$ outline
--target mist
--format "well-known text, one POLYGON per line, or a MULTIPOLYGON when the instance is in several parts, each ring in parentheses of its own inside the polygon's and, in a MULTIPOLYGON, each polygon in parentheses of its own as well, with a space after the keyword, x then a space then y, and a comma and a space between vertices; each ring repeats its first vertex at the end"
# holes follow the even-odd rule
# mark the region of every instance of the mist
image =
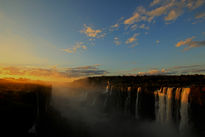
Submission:
POLYGON ((107 110, 104 104, 105 98, 105 88, 97 87, 91 89, 85 83, 84 87, 81 86, 80 88, 69 86, 64 86, 54 85, 53 87, 51 104, 69 124, 69 127, 80 134, 78 134, 74 136, 105 137, 132 137, 136 136, 141 137, 165 137, 163 136, 172 137, 194 136, 191 131, 187 131, 180 133, 178 129, 174 124, 170 123, 164 124, 158 123, 154 120, 137 118, 133 117, 126 113, 115 109, 107 111, 107 110))

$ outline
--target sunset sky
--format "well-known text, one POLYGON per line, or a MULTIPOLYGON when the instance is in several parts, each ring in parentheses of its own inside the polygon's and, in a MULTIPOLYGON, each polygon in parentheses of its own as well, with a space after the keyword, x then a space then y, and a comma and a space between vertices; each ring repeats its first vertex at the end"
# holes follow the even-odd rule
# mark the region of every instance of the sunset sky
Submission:
POLYGON ((74 79, 89 76, 109 75, 164 74, 205 74, 205 0, 0 0, 0 77, 12 77, 20 78, 20 77, 49 80, 47 79, 63 80, 74 79))

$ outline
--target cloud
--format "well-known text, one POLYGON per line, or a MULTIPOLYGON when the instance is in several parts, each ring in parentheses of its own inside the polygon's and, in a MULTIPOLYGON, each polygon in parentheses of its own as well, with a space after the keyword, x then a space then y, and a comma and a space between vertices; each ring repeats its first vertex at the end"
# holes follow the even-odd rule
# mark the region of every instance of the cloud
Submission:
POLYGON ((149 22, 153 20, 154 18, 155 17, 160 16, 167 13, 167 11, 175 4, 172 2, 168 3, 167 3, 149 11, 147 11, 144 7, 140 6, 138 7, 136 12, 133 13, 133 16, 132 16, 124 21, 124 24, 128 24, 129 25, 139 22, 143 21, 147 21, 149 22))
POLYGON ((159 70, 160 69, 152 69, 147 72, 138 72, 138 75, 163 75, 172 74, 167 71, 168 70, 163 69, 159 70))
POLYGON ((118 46, 122 43, 120 42, 118 37, 114 37, 114 41, 115 45, 116 45, 118 46))
POLYGON ((146 72, 138 72, 138 75, 171 75, 186 74, 204 74, 205 72, 205 65, 186 65, 182 66, 176 66, 165 69, 166 68, 160 69, 152 69, 146 72))
POLYGON ((151 4, 150 2, 150 6, 154 6, 160 3, 161 0, 153 0, 151 4))
POLYGON ((135 33, 132 37, 128 38, 125 43, 128 44, 130 44, 137 41, 137 38, 135 37, 139 36, 139 33, 135 33))
POLYGON ((150 28, 144 24, 141 24, 139 27, 139 28, 148 30, 150 28))
POLYGON ((117 24, 112 25, 111 28, 115 28, 119 27, 119 24, 115 23, 117 24))
POLYGON ((201 12, 203 13, 196 14, 195 17, 196 19, 200 19, 205 18, 205 12, 201 12))
POLYGON ((132 24, 136 22, 140 21, 140 14, 138 13, 134 13, 132 17, 129 18, 124 21, 124 24, 132 24))
POLYGON ((88 37, 96 37, 101 36, 99 34, 103 31, 99 29, 96 29, 96 30, 90 27, 85 24, 84 27, 84 29, 79 32, 86 34, 88 37))
POLYGON ((69 81, 72 80, 68 77, 67 77, 65 73, 57 70, 58 69, 52 68, 45 68, 27 67, 23 67, 9 66, 7 67, 0 67, 0 70, 1 78, 15 78, 19 79, 20 78, 24 78, 34 80, 51 81, 69 81))
POLYGON ((132 31, 136 30, 138 27, 138 25, 136 24, 134 24, 130 27, 132 31))
POLYGON ((192 40, 196 37, 192 36, 194 37, 188 38, 187 39, 183 41, 183 40, 178 42, 176 45, 176 47, 186 46, 187 47, 183 49, 185 50, 189 50, 191 48, 200 47, 205 46, 205 40, 201 41, 194 41, 192 40))
POLYGON ((176 20, 182 13, 182 11, 180 10, 174 9, 176 10, 171 10, 168 14, 164 19, 167 21, 176 20))
POLYGON ((152 18, 154 18, 156 16, 161 16, 161 15, 166 13, 166 9, 167 11, 170 6, 168 5, 164 5, 160 7, 159 7, 148 12, 146 13, 152 18))
MULTIPOLYGON (((204 4, 205 2, 204 0, 168 0, 164 1, 158 0, 154 0, 150 3, 150 7, 156 6, 155 8, 151 8, 151 10, 145 8, 141 6, 137 7, 136 11, 134 12, 132 16, 124 20, 124 24, 127 25, 132 25, 141 22, 150 22, 154 20, 154 18, 162 16, 164 16, 164 20, 167 21, 171 21, 175 20, 180 16, 181 16, 186 9, 187 8, 194 10, 194 9, 198 8, 204 4)), ((134 28, 136 28, 135 26, 134 28)))
POLYGON ((186 4, 186 5, 188 8, 193 10, 203 5, 205 2, 204 0, 185 0, 186 4))
POLYGON ((67 68, 65 72, 66 72, 68 76, 73 77, 82 77, 95 76, 104 75, 108 73, 108 71, 102 70, 97 67, 101 65, 97 64, 94 64, 96 65, 86 66, 78 67, 68 68, 67 68))
POLYGON ((19 79, 20 78, 24 78, 34 80, 39 80, 53 82, 68 82, 76 79, 79 78, 91 76, 95 76, 104 75, 108 73, 107 71, 99 69, 98 67, 101 66, 98 64, 94 64, 96 65, 84 66, 68 68, 59 68, 55 67, 49 68, 28 67, 20 66, 8 66, 0 67, 0 78, 15 78, 19 79))
POLYGON ((78 42, 71 48, 64 49, 62 50, 68 53, 74 53, 79 49, 87 50, 87 46, 84 45, 83 42, 78 42))

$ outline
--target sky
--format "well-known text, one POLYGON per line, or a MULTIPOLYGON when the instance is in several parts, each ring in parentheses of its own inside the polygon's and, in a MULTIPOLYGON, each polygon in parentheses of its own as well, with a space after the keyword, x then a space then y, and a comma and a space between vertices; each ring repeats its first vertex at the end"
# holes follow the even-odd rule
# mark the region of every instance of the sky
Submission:
POLYGON ((205 0, 8 0, 0 0, 0 77, 28 78, 59 81, 60 80, 67 81, 89 76, 114 75, 146 75, 199 74, 205 74, 205 0))

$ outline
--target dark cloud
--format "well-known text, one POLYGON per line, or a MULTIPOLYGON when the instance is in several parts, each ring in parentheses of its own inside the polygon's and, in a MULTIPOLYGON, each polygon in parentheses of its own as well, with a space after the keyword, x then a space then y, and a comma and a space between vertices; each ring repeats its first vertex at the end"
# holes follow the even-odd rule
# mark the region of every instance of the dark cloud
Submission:
POLYGON ((79 77, 90 76, 103 75, 108 73, 107 71, 103 70, 102 70, 98 68, 99 64, 95 64, 97 65, 85 66, 71 68, 67 68, 67 70, 65 71, 69 77, 79 77))

